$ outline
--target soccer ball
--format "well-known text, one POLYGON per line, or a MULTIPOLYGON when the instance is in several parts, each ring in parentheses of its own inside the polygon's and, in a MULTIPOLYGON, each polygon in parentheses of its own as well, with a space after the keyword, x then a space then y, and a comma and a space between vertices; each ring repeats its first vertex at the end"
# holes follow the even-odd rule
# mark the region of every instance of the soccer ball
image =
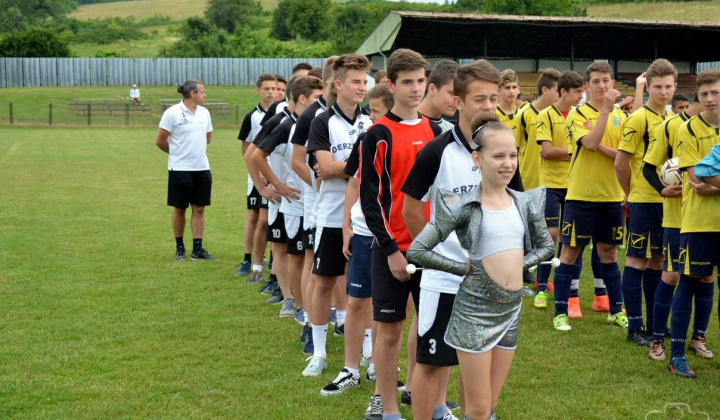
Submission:
POLYGON ((678 157, 673 157, 666 162, 661 168, 660 179, 664 186, 676 185, 682 185, 682 175, 678 167, 678 157))

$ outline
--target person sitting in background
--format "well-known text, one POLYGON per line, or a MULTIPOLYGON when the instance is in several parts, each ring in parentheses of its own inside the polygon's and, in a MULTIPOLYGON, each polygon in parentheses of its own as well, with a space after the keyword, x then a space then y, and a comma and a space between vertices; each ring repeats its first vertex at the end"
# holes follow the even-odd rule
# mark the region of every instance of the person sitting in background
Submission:
POLYGON ((130 95, 130 99, 132 100, 133 104, 133 105, 140 104, 141 104, 140 97, 140 92, 136 84, 133 84, 133 86, 129 93, 130 95))

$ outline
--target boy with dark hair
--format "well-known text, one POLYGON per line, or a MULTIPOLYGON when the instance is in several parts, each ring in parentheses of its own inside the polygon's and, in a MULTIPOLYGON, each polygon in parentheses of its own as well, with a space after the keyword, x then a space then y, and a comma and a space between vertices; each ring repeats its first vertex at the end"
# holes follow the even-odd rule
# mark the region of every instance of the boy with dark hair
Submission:
MULTIPOLYGON (((273 240, 273 254, 277 257, 278 279, 287 279, 287 286, 283 292, 283 306, 280 312, 280 317, 295 318, 297 309, 302 309, 304 303, 301 288, 301 276, 304 259, 304 250, 302 246, 302 226, 303 211, 302 182, 291 168, 292 144, 290 140, 297 118, 297 112, 301 113, 321 95, 323 84, 318 78, 299 76, 291 81, 291 89, 287 110, 292 113, 257 145, 252 157, 260 172, 284 199, 280 205, 280 219, 284 223, 285 243, 273 240), (266 159, 271 153, 280 156, 285 175, 275 173, 266 159), (286 254, 287 264, 281 264, 286 254)), ((277 235, 279 239, 283 235, 277 235)))
POLYGON ((666 360, 665 343, 665 336, 675 288, 680 278, 679 252, 680 244, 681 211, 682 199, 682 185, 673 185, 665 186, 659 178, 658 169, 662 167, 667 160, 678 155, 678 130, 683 123, 702 110, 700 102, 694 102, 691 107, 676 115, 666 119, 656 128, 644 157, 643 176, 663 198, 663 218, 662 222, 663 236, 663 270, 661 280, 658 284, 655 292, 652 325, 652 340, 650 344, 649 357, 654 360, 666 360))
POLYGON ((519 169, 524 188, 529 189, 540 187, 539 181, 540 147, 536 140, 536 126, 538 113, 558 100, 558 93, 557 84, 561 74, 555 69, 539 70, 538 87, 538 98, 520 110, 514 121, 515 129, 514 133, 518 150, 519 169))
POLYGON ((685 95, 681 94, 675 94, 672 99, 671 104, 671 111, 676 115, 681 113, 690 107, 690 102, 689 98, 685 95))
MULTIPOLYGON (((371 332, 372 318, 370 265, 371 247, 373 236, 367 227, 360 207, 357 178, 360 165, 360 145, 365 138, 366 132, 358 137, 348 158, 344 171, 349 177, 345 195, 343 223, 343 253, 348 262, 346 290, 348 297, 348 302, 344 333, 345 355, 345 365, 336 379, 321 390, 321 395, 338 395, 357 386, 359 382, 353 375, 359 368, 360 364, 368 367, 366 377, 369 381, 375 379, 375 367, 371 360, 372 352, 371 332), (362 363, 357 362, 361 347, 363 356, 362 363)), ((393 98, 383 83, 372 88, 368 93, 371 112, 370 117, 372 124, 392 108, 393 98)), ((381 405, 372 397, 365 416, 382 415, 381 405)))
POLYGON ((312 65, 306 62, 301 62, 293 66, 293 67, 291 71, 291 78, 302 75, 302 76, 306 76, 313 67, 312 65))
MULTIPOLYGON (((572 108, 577 106, 581 99, 585 86, 581 75, 573 71, 564 71, 558 79, 557 86, 559 97, 555 103, 539 112, 537 117, 536 134, 536 142, 540 147, 539 184, 546 187, 545 219, 548 230, 554 242, 558 242, 560 218, 567 194, 568 178, 571 156, 568 151, 568 143, 565 128, 567 116, 572 108)), ((550 265, 540 265, 537 272, 538 290, 534 300, 534 307, 541 309, 547 308, 548 290, 548 281, 551 269, 550 265)), ((573 279, 579 278, 578 264, 581 270, 581 254, 575 264, 573 279)))
POLYGON ((452 117, 456 111, 454 104, 453 85, 455 72, 459 65, 455 61, 447 60, 442 60, 436 63, 428 78, 426 94, 418 109, 419 112, 441 127, 444 132, 453 128, 453 124, 443 119, 443 116, 452 117))
POLYGON ((374 354, 377 376, 377 385, 383 404, 383 419, 400 419, 396 394, 397 384, 397 364, 402 342, 402 332, 408 295, 412 294, 417 307, 420 277, 419 273, 410 276, 406 271, 407 261, 403 255, 412 240, 402 216, 404 194, 400 189, 410 170, 420 149, 441 131, 416 111, 422 100, 426 84, 425 69, 428 63, 419 53, 407 49, 398 49, 391 54, 388 63, 387 89, 394 95, 395 103, 391 111, 373 125, 362 145, 361 174, 359 181, 361 205, 368 227, 375 237, 372 252, 372 287, 374 320, 378 322, 374 354))
POLYGON ((648 101, 638 110, 632 113, 623 126, 623 135, 614 164, 618 180, 625 194, 624 200, 628 209, 626 263, 622 278, 623 295, 628 318, 628 340, 639 345, 649 346, 651 334, 644 328, 642 305, 644 291, 648 329, 653 325, 652 320, 655 290, 662 274, 662 198, 642 175, 643 159, 651 138, 655 138, 655 130, 666 117, 665 108, 676 90, 677 70, 668 60, 658 59, 651 64, 646 73, 646 85, 649 96, 648 101))
MULTIPOLYGON (((483 111, 493 112, 497 107, 498 89, 501 79, 499 71, 486 60, 479 60, 470 64, 459 67, 454 82, 455 104, 459 112, 459 124, 429 142, 420 152, 402 188, 405 195, 403 207, 403 217, 410 235, 414 237, 420 232, 428 221, 422 211, 429 202, 431 211, 430 222, 435 218, 435 197, 441 189, 461 193, 473 190, 480 182, 481 177, 472 160, 472 133, 471 122, 474 116, 483 111)), ((434 270, 424 272, 422 277, 418 313, 418 331, 417 360, 412 379, 412 406, 414 418, 444 419, 451 415, 446 405, 446 398, 450 367, 458 364, 456 351, 445 343, 444 336, 455 299, 462 277, 434 270)), ((454 233, 449 238, 432 249, 449 258, 463 260, 469 258, 454 233)))
POLYGON ((694 379, 695 374, 685 359, 685 345, 694 296, 696 317, 688 347, 700 357, 709 359, 714 356, 705 342, 705 335, 713 305, 714 289, 713 269, 720 263, 720 188, 699 181, 695 175, 695 166, 702 158, 710 153, 712 147, 720 142, 720 70, 712 68, 704 71, 697 76, 697 96, 704 110, 683 124, 678 131, 679 168, 684 169, 682 215, 680 241, 680 262, 682 273, 672 302, 671 335, 671 359, 668 365, 671 374, 694 379))
MULTIPOLYGON (((316 226, 315 218, 316 182, 313 172, 310 168, 310 160, 311 156, 307 154, 307 145, 310 128, 313 119, 318 115, 326 110, 328 106, 327 99, 332 96, 332 67, 338 56, 332 56, 327 58, 320 73, 324 86, 324 93, 316 102, 312 104, 299 116, 291 141, 293 145, 291 167, 304 182, 303 200, 304 204, 303 233, 303 245, 305 252, 305 258, 301 281, 305 307, 302 319, 296 319, 299 323, 304 324, 300 339, 304 344, 303 353, 311 355, 314 351, 314 346, 310 332, 309 315, 314 285, 314 277, 312 273, 313 261, 314 235, 316 226)), ((315 67, 311 72, 316 71, 315 67)))
MULTIPOLYGON (((253 284, 258 283, 262 280, 262 267, 265 250, 267 244, 265 240, 267 217, 267 200, 260 195, 258 189, 265 186, 255 186, 248 174, 247 206, 248 216, 244 232, 244 246, 245 256, 236 273, 239 277, 250 274, 248 282, 253 284), (252 256, 253 248, 255 252, 254 259, 252 256)), ((244 117, 238 137, 242 142, 242 151, 244 160, 248 148, 261 128, 261 122, 267 110, 275 99, 276 81, 274 74, 264 73, 258 77, 256 84, 256 91, 260 97, 260 103, 244 117)))
MULTIPOLYGON (((370 65, 366 57, 355 54, 347 54, 338 58, 333 65, 333 86, 337 96, 336 102, 326 111, 312 121, 308 141, 307 150, 317 162, 315 166, 317 177, 322 180, 316 199, 317 213, 317 227, 314 254, 313 274, 315 274, 315 285, 312 298, 311 325, 314 351, 309 363, 303 372, 303 376, 318 376, 326 366, 326 353, 327 321, 330 315, 330 298, 338 278, 344 276, 346 263, 342 250, 342 211, 348 176, 343 171, 346 160, 359 134, 366 131, 371 122, 359 105, 363 101, 366 91, 366 81, 365 74, 370 65)), ((352 375, 359 385, 359 372, 351 372, 352 375)))
POLYGON ((584 81, 587 86, 587 102, 570 111, 566 122, 569 149, 573 157, 569 171, 568 188, 561 229, 563 246, 560 256, 561 265, 555 269, 555 317, 553 323, 557 330, 566 331, 571 329, 568 317, 568 304, 573 268, 582 248, 595 240, 601 262, 602 276, 607 288, 610 305, 610 314, 606 322, 627 328, 627 318, 622 311, 622 292, 620 282, 620 273, 617 263, 617 246, 624 241, 623 231, 622 190, 612 174, 615 156, 622 133, 621 129, 625 115, 613 105, 620 94, 614 87, 612 67, 605 62, 595 62, 585 70, 584 81))

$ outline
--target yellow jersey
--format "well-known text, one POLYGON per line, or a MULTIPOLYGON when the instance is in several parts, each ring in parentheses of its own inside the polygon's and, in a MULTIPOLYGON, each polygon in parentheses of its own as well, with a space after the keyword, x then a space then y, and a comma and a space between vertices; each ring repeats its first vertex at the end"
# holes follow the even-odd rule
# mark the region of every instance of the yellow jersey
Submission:
MULTIPOLYGON (((647 152, 645 154, 644 161, 652 165, 657 167, 659 172, 668 159, 677 156, 678 150, 677 151, 678 130, 681 125, 690 118, 685 112, 681 113, 665 119, 656 129, 653 137, 651 137, 647 152)), ((682 198, 669 198, 665 197, 663 203, 663 222, 662 226, 665 228, 681 228, 681 216, 682 198)))
POLYGON ((496 113, 498 116, 500 121, 504 124, 514 132, 515 128, 515 118, 518 114, 520 109, 519 107, 515 107, 514 112, 509 114, 507 113, 498 105, 496 108, 496 113))
MULTIPOLYGON (((600 111, 588 102, 587 102, 571 110, 566 121, 569 151, 572 156, 569 173, 567 200, 575 200, 595 202, 622 202, 624 194, 615 174, 613 160, 605 156, 599 151, 593 152, 582 146, 581 139, 592 130, 583 124, 588 121, 593 128, 596 124, 600 111)), ((622 125, 626 117, 619 108, 614 108, 608 117, 605 131, 600 144, 613 149, 617 148, 622 135, 622 125)))
MULTIPOLYGON (((547 141, 554 147, 565 148, 567 149, 566 118, 556 106, 557 105, 553 105, 539 112, 537 119, 536 132, 536 141, 542 151, 542 142, 547 141)), ((539 184, 549 188, 567 189, 568 185, 568 174, 571 162, 558 160, 551 160, 540 158, 539 171, 539 184)))
MULTIPOLYGON (((702 232, 720 232, 720 195, 708 196, 701 196, 694 191, 690 185, 687 172, 684 174, 681 233, 702 232)), ((678 131, 678 153, 679 165, 680 169, 693 167, 704 157, 709 154, 712 146, 720 142, 720 129, 712 127, 700 114, 693 117, 683 124, 678 131)))
POLYGON ((623 125, 623 135, 617 150, 631 155, 630 166, 631 175, 630 184, 630 191, 627 201, 631 203, 660 203, 664 200, 642 175, 643 158, 648 148, 650 140, 654 136, 656 128, 664 121, 666 115, 660 115, 644 104, 640 109, 632 113, 623 125))
POLYGON ((540 157, 541 146, 536 142, 536 133, 537 119, 539 112, 534 105, 530 104, 521 110, 516 118, 515 131, 515 137, 518 150, 519 168, 523 185, 525 189, 530 189, 540 187, 539 175, 540 157))

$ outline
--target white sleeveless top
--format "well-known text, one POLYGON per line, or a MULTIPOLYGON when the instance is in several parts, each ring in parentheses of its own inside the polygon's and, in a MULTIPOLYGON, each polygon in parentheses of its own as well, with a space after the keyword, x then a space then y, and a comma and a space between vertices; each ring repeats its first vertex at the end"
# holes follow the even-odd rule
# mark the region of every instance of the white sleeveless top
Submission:
POLYGON ((506 209, 498 211, 494 211, 483 208, 483 219, 480 228, 479 236, 476 249, 469 254, 472 259, 482 259, 495 254, 505 251, 517 249, 524 249, 525 227, 518 209, 513 199, 512 205, 506 209))

